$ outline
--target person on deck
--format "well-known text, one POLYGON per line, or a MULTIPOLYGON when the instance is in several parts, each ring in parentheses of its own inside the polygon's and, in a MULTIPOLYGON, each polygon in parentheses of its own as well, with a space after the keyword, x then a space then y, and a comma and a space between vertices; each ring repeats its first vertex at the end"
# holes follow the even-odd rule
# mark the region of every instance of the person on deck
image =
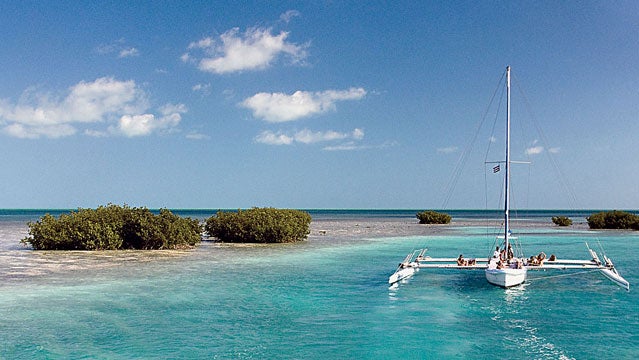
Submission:
POLYGON ((543 252, 542 252, 537 256, 537 260, 539 264, 539 266, 542 266, 544 261, 546 258, 546 254, 543 252))

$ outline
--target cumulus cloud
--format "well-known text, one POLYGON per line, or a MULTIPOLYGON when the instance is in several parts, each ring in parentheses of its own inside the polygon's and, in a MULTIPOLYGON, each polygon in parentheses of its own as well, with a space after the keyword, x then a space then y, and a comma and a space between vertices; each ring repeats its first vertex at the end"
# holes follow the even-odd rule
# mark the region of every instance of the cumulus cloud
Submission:
POLYGON ((165 131, 177 127, 181 120, 181 113, 187 112, 184 104, 168 104, 159 108, 160 116, 156 117, 154 114, 126 115, 122 116, 119 120, 117 126, 110 128, 111 132, 117 133, 129 137, 145 136, 158 131, 165 131))
POLYGON ((364 136, 363 130, 357 128, 350 132, 344 133, 330 130, 328 131, 319 131, 315 132, 308 129, 304 129, 293 134, 288 134, 280 132, 276 133, 269 131, 264 131, 254 138, 256 142, 269 145, 290 145, 294 143, 310 144, 322 142, 326 142, 351 139, 354 140, 361 140, 364 136))
POLYGON ((84 134, 91 136, 105 136, 114 129, 119 129, 118 133, 128 136, 148 135, 153 131, 175 127, 180 121, 182 113, 186 112, 186 106, 169 104, 159 107, 159 117, 148 113, 149 105, 147 94, 132 80, 122 81, 109 77, 103 77, 91 82, 83 81, 70 87, 65 96, 55 96, 45 93, 37 93, 32 90, 27 90, 15 105, 7 100, 0 101, 0 124, 4 133, 10 136, 22 138, 38 138, 42 137, 57 138, 75 135, 78 131, 77 127, 86 127, 84 134), (103 130, 95 129, 96 125, 104 127, 104 123, 109 127, 103 130), (117 121, 117 126, 109 125, 117 121))
POLYGON ((297 91, 291 95, 280 93, 258 93, 244 100, 240 105, 253 110, 253 116, 273 123, 284 122, 291 121, 317 114, 326 112, 335 109, 335 103, 338 101, 353 100, 358 100, 362 98, 366 95, 366 91, 362 88, 351 88, 347 90, 329 90, 321 92, 317 92, 297 91))
POLYGON ((302 62, 307 56, 306 49, 309 45, 298 45, 287 41, 289 33, 283 31, 278 34, 273 34, 271 28, 264 28, 257 27, 248 29, 241 34, 239 28, 234 28, 225 32, 217 39, 206 37, 188 45, 188 52, 181 56, 182 61, 196 63, 199 69, 206 72, 221 74, 237 72, 248 70, 261 70, 267 68, 280 56, 286 56, 294 63, 302 62))

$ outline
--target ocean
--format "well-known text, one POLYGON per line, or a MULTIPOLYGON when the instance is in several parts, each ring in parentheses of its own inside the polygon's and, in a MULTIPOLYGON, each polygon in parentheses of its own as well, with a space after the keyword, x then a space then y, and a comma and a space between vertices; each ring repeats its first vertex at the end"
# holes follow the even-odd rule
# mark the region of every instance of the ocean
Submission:
MULTIPOLYGON (((313 236, 307 241, 294 244, 236 246, 205 242, 193 249, 177 251, 121 251, 75 252, 34 251, 18 242, 27 234, 27 222, 37 220, 45 210, 0 210, 0 359, 418 359, 463 358, 490 359, 500 356, 516 359, 629 359, 639 357, 639 294, 635 289, 639 280, 634 254, 639 254, 639 232, 542 228, 526 228, 519 240, 527 256, 542 251, 566 258, 588 258, 584 241, 597 250, 601 244, 631 286, 629 293, 597 273, 531 272, 525 286, 506 290, 487 284, 482 271, 422 270, 400 285, 389 288, 387 281, 400 260, 413 249, 427 247, 431 256, 452 257, 461 253, 485 257, 494 240, 485 238, 482 220, 493 213, 473 210, 448 211, 453 217, 468 220, 472 226, 446 228, 434 235, 373 238, 313 236)), ((352 220, 415 221, 415 210, 308 210, 316 221, 352 220)), ((521 212, 521 221, 549 221, 551 216, 566 215, 581 223, 592 211, 543 211, 521 212)), ((203 219, 214 214, 217 210, 175 210, 180 215, 203 219)), ((64 211, 47 210, 55 215, 64 211)))

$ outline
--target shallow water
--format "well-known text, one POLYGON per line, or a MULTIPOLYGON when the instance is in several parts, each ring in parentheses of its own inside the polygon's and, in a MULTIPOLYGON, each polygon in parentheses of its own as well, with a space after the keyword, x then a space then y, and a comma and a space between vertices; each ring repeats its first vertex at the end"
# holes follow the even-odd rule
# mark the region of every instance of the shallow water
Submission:
POLYGON ((396 287, 388 288, 387 280, 396 265, 410 250, 426 246, 431 256, 453 257, 463 252, 466 257, 486 256, 494 240, 484 238, 482 229, 454 229, 441 236, 418 236, 374 239, 317 237, 299 244, 277 245, 230 246, 207 242, 189 251, 63 252, 35 252, 17 243, 27 233, 24 221, 6 221, 0 223, 0 358, 14 359, 141 358, 288 359, 310 358, 329 359, 450 358, 454 357, 493 358, 498 350, 517 358, 555 359, 636 358, 639 354, 639 298, 633 286, 639 284, 639 272, 631 265, 639 248, 639 235, 631 232, 533 232, 521 237, 525 254, 554 253, 559 257, 586 258, 584 239, 595 249, 598 239, 631 285, 629 293, 594 272, 568 277, 565 272, 531 272, 527 285, 506 291, 487 284, 482 271, 420 270, 415 276, 396 287))

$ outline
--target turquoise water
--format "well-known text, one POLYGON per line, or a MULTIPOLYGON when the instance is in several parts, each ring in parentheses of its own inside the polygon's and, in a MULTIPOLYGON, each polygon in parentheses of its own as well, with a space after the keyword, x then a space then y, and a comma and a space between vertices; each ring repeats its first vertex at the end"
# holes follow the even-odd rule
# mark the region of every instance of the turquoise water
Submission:
MULTIPOLYGON (((303 359, 482 358, 494 358, 499 350, 514 358, 558 359, 633 358, 639 357, 639 294, 633 286, 639 285, 639 275, 633 254, 639 253, 639 234, 631 232, 586 232, 556 231, 531 233, 521 237, 525 254, 554 253, 561 257, 585 258, 584 238, 594 247, 598 239, 631 285, 630 293, 616 286, 595 272, 566 277, 564 272, 531 273, 524 288, 504 290, 487 284, 481 271, 452 272, 423 270, 401 285, 390 289, 386 282, 398 262, 413 248, 428 247, 431 256, 485 256, 493 241, 483 237, 481 228, 466 228, 439 236, 418 236, 398 238, 335 240, 326 235, 299 244, 258 246, 227 246, 206 242, 194 250, 175 252, 35 252, 16 244, 26 231, 23 220, 0 220, 0 359, 129 359, 134 358, 303 359)), ((325 218, 339 218, 340 214, 324 214, 325 218)))

